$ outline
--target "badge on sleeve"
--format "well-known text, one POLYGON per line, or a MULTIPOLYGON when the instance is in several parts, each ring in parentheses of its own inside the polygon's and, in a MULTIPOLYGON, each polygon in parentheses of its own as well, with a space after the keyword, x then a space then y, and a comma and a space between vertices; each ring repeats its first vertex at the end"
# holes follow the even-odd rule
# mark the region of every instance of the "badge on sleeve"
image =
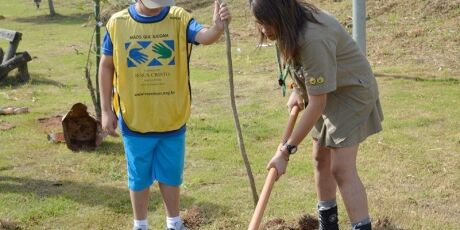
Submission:
POLYGON ((323 76, 319 76, 316 80, 317 84, 322 84, 326 81, 325 80, 323 76))
POLYGON ((321 76, 315 77, 313 76, 309 78, 308 82, 310 86, 311 85, 313 86, 316 85, 320 85, 325 83, 325 79, 324 76, 320 75, 321 76))

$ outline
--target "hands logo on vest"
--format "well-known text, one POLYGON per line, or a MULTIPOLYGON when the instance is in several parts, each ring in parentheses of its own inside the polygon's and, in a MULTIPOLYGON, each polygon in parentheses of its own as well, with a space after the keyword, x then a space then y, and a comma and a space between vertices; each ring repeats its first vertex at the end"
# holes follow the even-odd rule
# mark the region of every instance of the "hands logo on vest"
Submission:
POLYGON ((146 65, 150 67, 155 67, 167 65, 175 65, 174 50, 174 40, 164 40, 157 43, 150 41, 145 41, 129 42, 125 43, 125 48, 128 52, 127 63, 128 68, 139 67, 137 66, 146 65))

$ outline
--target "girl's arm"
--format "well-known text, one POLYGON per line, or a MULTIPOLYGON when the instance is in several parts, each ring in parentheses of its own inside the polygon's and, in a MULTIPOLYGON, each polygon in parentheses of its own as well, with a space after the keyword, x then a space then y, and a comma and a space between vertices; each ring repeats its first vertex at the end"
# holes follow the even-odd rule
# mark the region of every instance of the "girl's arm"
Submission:
MULTIPOLYGON (((309 102, 305 110, 300 119, 297 123, 293 132, 287 142, 287 144, 297 146, 305 137, 310 131, 317 121, 321 115, 326 105, 327 98, 327 94, 322 94, 315 96, 309 95, 309 102)), ((273 158, 269 162, 266 168, 268 170, 274 167, 277 171, 277 179, 285 173, 289 159, 289 154, 285 148, 283 148, 283 142, 278 147, 273 158)))
POLYGON ((298 146, 301 142, 308 134, 318 120, 320 116, 321 116, 326 105, 327 98, 327 94, 322 94, 320 95, 308 95, 309 101, 308 105, 306 106, 305 110, 301 116, 300 120, 297 123, 293 132, 287 142, 286 144, 298 146))

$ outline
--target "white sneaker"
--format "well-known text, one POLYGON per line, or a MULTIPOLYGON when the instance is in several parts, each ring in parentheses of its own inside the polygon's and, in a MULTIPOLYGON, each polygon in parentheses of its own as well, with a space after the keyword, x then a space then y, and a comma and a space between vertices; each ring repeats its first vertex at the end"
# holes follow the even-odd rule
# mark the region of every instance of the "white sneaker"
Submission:
POLYGON ((187 230, 189 229, 185 227, 183 223, 183 221, 179 221, 175 223, 174 228, 168 228, 165 230, 187 230))
POLYGON ((148 230, 148 227, 146 226, 143 226, 139 227, 133 227, 133 230, 148 230))

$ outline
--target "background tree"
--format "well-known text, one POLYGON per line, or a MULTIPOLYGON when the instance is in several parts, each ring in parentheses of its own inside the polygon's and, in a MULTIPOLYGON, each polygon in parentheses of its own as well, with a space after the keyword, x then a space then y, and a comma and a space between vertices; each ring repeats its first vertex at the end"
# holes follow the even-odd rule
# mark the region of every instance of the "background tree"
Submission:
POLYGON ((54 7, 54 3, 53 0, 48 0, 48 3, 50 12, 50 16, 55 16, 56 14, 54 7))
MULTIPOLYGON (((55 16, 56 14, 54 7, 54 3, 53 0, 48 0, 48 3, 50 12, 50 16, 55 16)), ((41 0, 34 0, 34 2, 37 8, 41 7, 40 6, 41 0)))

